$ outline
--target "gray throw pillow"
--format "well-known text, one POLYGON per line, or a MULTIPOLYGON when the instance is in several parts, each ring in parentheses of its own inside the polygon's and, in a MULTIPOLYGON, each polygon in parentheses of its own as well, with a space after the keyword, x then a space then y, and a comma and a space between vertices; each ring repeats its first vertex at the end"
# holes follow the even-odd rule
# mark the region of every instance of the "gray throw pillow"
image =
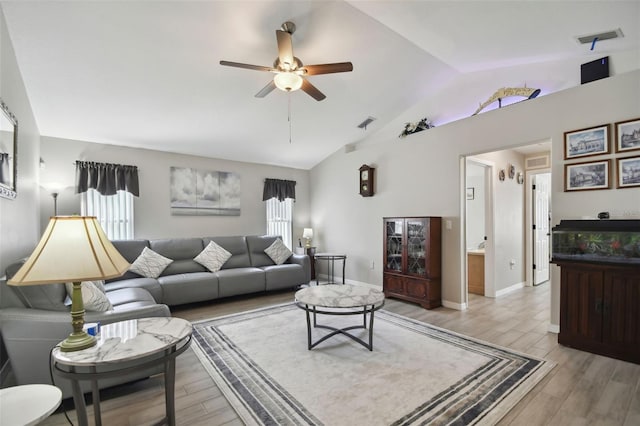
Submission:
MULTIPOLYGON (((104 291, 100 289, 101 283, 95 284, 98 282, 86 281, 81 283, 81 292, 85 311, 102 312, 112 310, 113 306, 107 297, 104 291)), ((73 283, 66 283, 66 287, 70 303, 71 301, 73 290, 73 283)), ((104 289, 103 285, 101 289, 104 289)))
POLYGON ((173 260, 165 257, 146 247, 145 247, 140 255, 133 263, 129 269, 131 271, 147 278, 158 278, 167 266, 173 262, 173 260))
POLYGON ((266 249, 264 251, 273 261, 274 263, 278 265, 282 264, 293 254, 279 238, 278 238, 266 249))
POLYGON ((194 261, 206 267, 210 272, 218 272, 224 264, 232 255, 229 251, 220 246, 213 241, 211 241, 203 251, 194 258, 194 261))

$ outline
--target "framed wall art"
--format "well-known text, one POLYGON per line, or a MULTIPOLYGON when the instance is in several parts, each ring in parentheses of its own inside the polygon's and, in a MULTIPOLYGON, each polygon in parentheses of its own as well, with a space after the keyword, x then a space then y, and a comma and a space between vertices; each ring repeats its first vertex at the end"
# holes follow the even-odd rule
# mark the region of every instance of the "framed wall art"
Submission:
POLYGON ((213 171, 182 167, 170 167, 170 196, 171 202, 170 207, 172 215, 187 216, 201 216, 205 215, 224 216, 239 216, 241 195, 240 186, 240 175, 230 172, 213 171))
POLYGON ((589 190, 606 189, 610 189, 610 164, 611 160, 604 160, 600 161, 588 162, 572 164, 565 164, 565 171, 564 175, 565 183, 565 192, 572 191, 589 190))
POLYGON ((640 117, 635 119, 633 119, 615 123, 616 140, 615 147, 616 152, 625 152, 629 151, 640 150, 640 117))
POLYGON ((635 157, 621 158, 616 159, 617 165, 617 187, 619 188, 640 187, 640 155, 635 157))
POLYGON ((564 133, 564 160, 570 159, 605 154, 610 153, 609 136, 609 124, 567 132, 564 133))

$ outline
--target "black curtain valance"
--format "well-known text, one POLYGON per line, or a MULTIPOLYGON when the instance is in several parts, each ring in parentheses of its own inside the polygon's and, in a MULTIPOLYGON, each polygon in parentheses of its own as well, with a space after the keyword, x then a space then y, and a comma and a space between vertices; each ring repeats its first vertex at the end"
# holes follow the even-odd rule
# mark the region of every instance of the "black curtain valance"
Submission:
POLYGON ((276 198, 281 202, 288 198, 292 198, 295 202, 295 189, 296 181, 283 180, 277 179, 269 179, 269 178, 265 180, 263 195, 263 202, 272 198, 276 198))
POLYGON ((115 195, 119 189, 129 192, 135 196, 139 196, 139 191, 138 170, 136 166, 80 161, 76 161, 76 193, 82 193, 91 188, 96 190, 103 195, 115 195))

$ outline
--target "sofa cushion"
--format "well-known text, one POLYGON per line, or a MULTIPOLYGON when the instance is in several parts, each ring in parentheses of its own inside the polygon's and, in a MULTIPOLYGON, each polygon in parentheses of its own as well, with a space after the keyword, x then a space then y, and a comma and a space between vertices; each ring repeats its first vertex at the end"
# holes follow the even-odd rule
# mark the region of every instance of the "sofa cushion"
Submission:
POLYGON ((210 241, 202 252, 193 259, 198 263, 206 267, 210 272, 217 272, 232 255, 229 251, 220 246, 213 241, 210 241))
POLYGON ((129 307, 134 306, 131 304, 137 304, 140 306, 152 305, 156 303, 154 299, 149 292, 141 288, 125 288, 117 290, 111 291, 106 293, 110 302, 116 310, 122 309, 124 305, 129 305, 129 307))
POLYGON ((204 247, 202 239, 198 238, 173 238, 169 239, 150 240, 150 248, 164 256, 174 260, 160 275, 165 276, 194 272, 207 272, 206 268, 194 261, 194 258, 202 251, 204 247))
POLYGON ((109 282, 105 284, 105 289, 107 293, 124 288, 142 288, 149 292, 157 303, 162 303, 162 289, 157 279, 141 277, 133 278, 109 282))
POLYGON ((291 288, 308 282, 303 266, 298 264, 282 264, 280 265, 276 265, 261 267, 265 272, 265 287, 267 291, 279 289, 291 288))
MULTIPOLYGON (((112 305, 105 293, 103 284, 98 281, 97 282, 89 281, 83 281, 81 284, 81 293, 84 309, 88 311, 104 312, 113 309, 112 305)), ((68 305, 72 305, 73 283, 66 283, 65 285, 68 297, 64 304, 68 305)))
POLYGON ((284 263, 293 253, 288 249, 281 239, 277 238, 269 247, 267 247, 264 251, 272 260, 276 265, 280 265, 284 263))
POLYGON ((218 277, 219 287, 219 297, 225 297, 264 291, 265 289, 265 272, 258 268, 248 267, 244 268, 222 269, 214 274, 218 277))
POLYGON ((227 236, 225 237, 207 237, 203 238, 204 245, 206 245, 211 241, 213 241, 220 246, 229 251, 232 255, 221 268, 222 270, 227 269, 247 267, 251 266, 246 240, 244 236, 227 236))
POLYGON ((214 299, 218 297, 219 291, 218 279, 215 273, 207 272, 194 272, 192 273, 172 275, 159 277, 158 280, 162 288, 163 294, 163 303, 171 305, 176 305, 201 301, 205 301, 214 299))
POLYGON ((173 259, 168 258, 150 249, 145 247, 140 255, 133 263, 130 267, 129 270, 147 278, 157 278, 166 268, 169 264, 173 262, 173 259))
POLYGON ((278 239, 281 238, 278 236, 247 236, 246 238, 251 262, 251 266, 256 267, 269 266, 274 265, 274 261, 265 253, 265 250, 278 239))

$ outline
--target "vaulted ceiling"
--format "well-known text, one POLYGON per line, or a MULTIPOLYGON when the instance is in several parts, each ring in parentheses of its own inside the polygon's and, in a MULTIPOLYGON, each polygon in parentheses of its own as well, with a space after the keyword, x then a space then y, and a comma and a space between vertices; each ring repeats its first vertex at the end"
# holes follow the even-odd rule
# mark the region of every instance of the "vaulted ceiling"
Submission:
POLYGON ((0 2, 24 82, 41 135, 308 169, 345 145, 402 131, 398 123, 428 118, 438 126, 470 115, 499 88, 525 85, 542 89, 541 96, 580 84, 580 64, 609 55, 613 74, 640 68, 640 1, 455 1, 232 1, 28 1, 0 2), (276 89, 263 99, 254 97, 273 77, 268 73, 220 66, 220 60, 271 66, 277 55, 275 31, 287 20, 298 26, 293 36, 293 52, 306 64, 352 61, 354 72, 307 77, 327 98, 319 103, 300 90, 289 94, 276 89), (624 37, 581 45, 574 38, 578 36, 621 28, 624 37), (377 119, 364 130, 356 126, 369 116, 377 119))

